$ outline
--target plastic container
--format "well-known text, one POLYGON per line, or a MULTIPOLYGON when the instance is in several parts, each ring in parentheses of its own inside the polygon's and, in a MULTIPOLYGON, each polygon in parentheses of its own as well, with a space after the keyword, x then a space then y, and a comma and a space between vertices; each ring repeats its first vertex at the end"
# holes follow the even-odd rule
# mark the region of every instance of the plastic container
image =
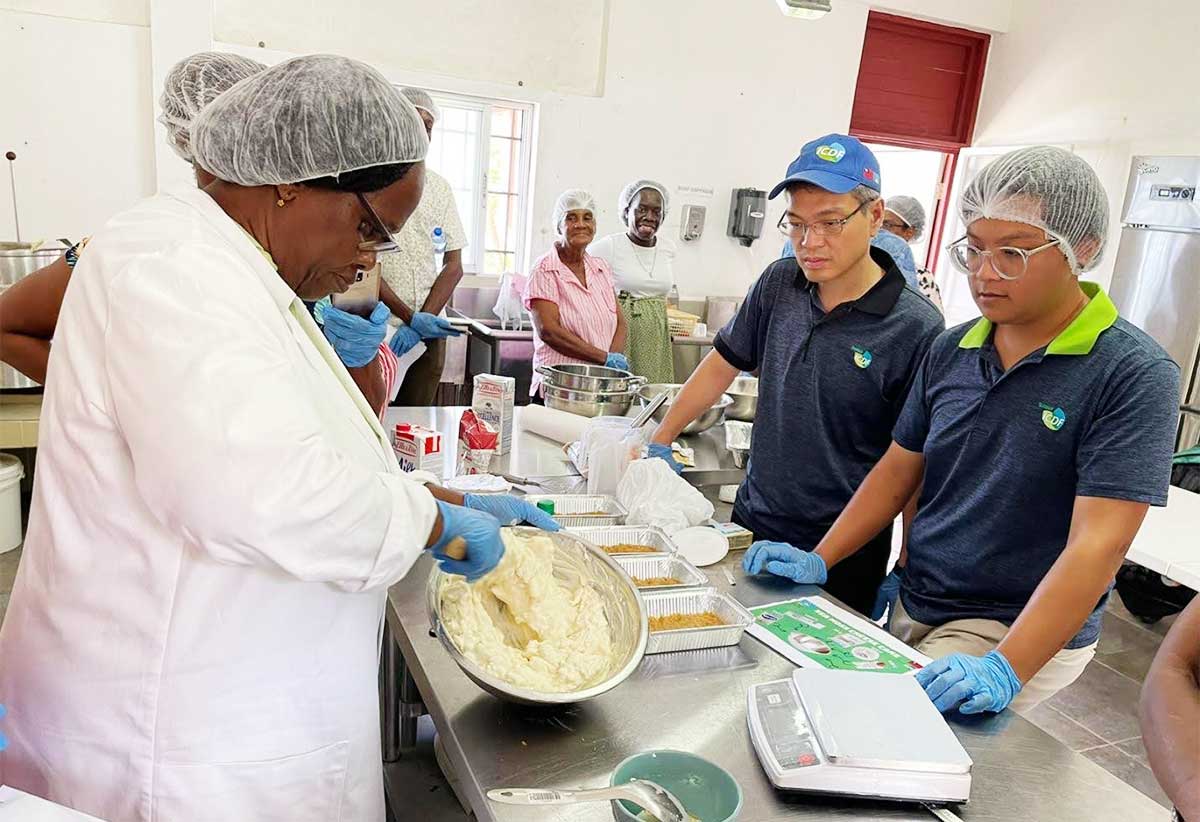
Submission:
POLYGON ((20 495, 20 487, 24 474, 23 465, 17 457, 9 454, 0 454, 0 554, 20 547, 22 540, 22 529, 20 495))
POLYGON ((435 254, 444 254, 447 248, 447 244, 443 228, 439 226, 432 229, 431 240, 435 254))
MULTIPOLYGON (((623 785, 633 779, 642 779, 655 782, 673 794, 681 803, 689 814, 705 822, 732 822, 737 819, 743 804, 743 793, 737 781, 728 771, 705 759, 690 753, 671 750, 656 750, 636 754, 622 761, 613 772, 609 785, 623 785)), ((611 803, 615 822, 633 822, 638 819, 636 807, 623 799, 611 803)))

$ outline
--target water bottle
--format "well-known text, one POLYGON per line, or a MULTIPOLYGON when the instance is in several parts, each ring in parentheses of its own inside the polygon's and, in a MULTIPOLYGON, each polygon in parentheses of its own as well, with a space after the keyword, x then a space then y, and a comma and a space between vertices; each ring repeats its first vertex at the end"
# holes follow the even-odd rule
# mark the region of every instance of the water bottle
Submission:
POLYGON ((671 308, 678 309, 679 303, 679 292, 677 286, 673 284, 667 297, 667 305, 671 308))
POLYGON ((446 250, 447 244, 445 236, 442 227, 438 226, 432 230, 432 243, 435 254, 444 254, 446 250))

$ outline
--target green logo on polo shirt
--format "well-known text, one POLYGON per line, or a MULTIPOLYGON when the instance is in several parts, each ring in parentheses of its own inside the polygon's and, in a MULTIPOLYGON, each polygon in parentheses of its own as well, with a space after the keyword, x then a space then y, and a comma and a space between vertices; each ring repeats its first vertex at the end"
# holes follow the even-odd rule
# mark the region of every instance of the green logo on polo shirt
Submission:
POLYGON ((854 353, 854 364, 861 369, 867 369, 873 360, 873 356, 871 352, 858 346, 851 346, 854 353))
POLYGON ((1060 431, 1065 424, 1066 420, 1066 412, 1060 407, 1056 407, 1043 403, 1039 403, 1039 407, 1042 411, 1041 417, 1043 425, 1048 429, 1052 431, 1060 431))

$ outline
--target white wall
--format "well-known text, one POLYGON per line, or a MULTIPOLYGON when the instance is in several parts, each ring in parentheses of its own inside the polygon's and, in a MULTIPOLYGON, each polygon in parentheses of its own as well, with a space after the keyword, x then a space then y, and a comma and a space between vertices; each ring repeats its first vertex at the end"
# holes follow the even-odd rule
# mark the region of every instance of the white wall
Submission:
POLYGON ((1002 146, 1048 143, 1067 144, 1095 166, 1109 193, 1112 212, 1112 234, 1104 262, 1088 276, 1106 285, 1111 276, 1119 224, 1119 214, 1133 154, 1200 154, 1200 111, 1195 92, 1197 37, 1200 32, 1200 4, 1178 0, 1054 0, 1014 0, 1009 32, 993 39, 976 132, 976 144, 1002 146))
MULTIPOLYGON (((87 12, 82 2, 24 3, 49 9, 52 15, 0 8, 0 68, 4 92, 0 115, 0 153, 11 150, 18 154, 15 169, 22 236, 24 240, 64 237, 75 239, 94 231, 109 216, 154 190, 154 175, 149 28, 145 24, 144 2, 112 2, 94 4, 99 20, 74 19, 71 14, 87 12)), ((12 203, 7 168, 0 169, 0 239, 14 239, 12 203)))

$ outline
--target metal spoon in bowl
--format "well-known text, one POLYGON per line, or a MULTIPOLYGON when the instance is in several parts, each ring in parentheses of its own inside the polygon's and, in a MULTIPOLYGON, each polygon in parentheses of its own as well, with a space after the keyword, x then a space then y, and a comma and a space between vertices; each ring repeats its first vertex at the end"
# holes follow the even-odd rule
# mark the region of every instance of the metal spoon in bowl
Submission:
POLYGON ((645 780, 635 779, 623 785, 600 789, 569 791, 533 788, 501 788, 488 791, 487 796, 490 800, 503 804, 532 806, 549 805, 562 805, 598 801, 627 800, 649 812, 661 822, 686 822, 690 818, 676 797, 656 783, 645 780))

